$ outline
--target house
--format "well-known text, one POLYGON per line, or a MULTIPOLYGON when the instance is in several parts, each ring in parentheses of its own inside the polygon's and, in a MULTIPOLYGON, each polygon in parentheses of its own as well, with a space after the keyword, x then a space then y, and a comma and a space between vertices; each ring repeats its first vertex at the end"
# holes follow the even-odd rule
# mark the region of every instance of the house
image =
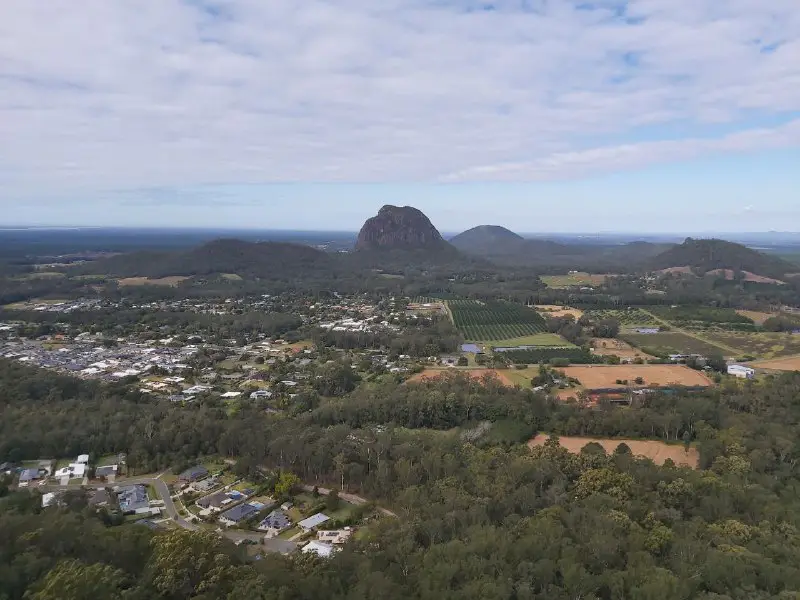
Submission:
POLYGON ((57 470, 54 475, 57 479, 70 478, 81 478, 86 475, 87 465, 86 463, 72 463, 67 466, 57 470))
POLYGON ((8 462, 4 462, 0 464, 0 474, 9 475, 13 471, 14 467, 13 463, 8 462))
POLYGON ((233 501, 229 495, 225 491, 221 491, 200 499, 195 503, 203 509, 220 509, 233 501))
POLYGON ((113 481, 117 474, 118 470, 118 465, 106 465, 108 466, 97 467, 95 470, 95 478, 100 479, 107 479, 113 481))
POLYGON ((265 390, 258 390, 250 393, 250 399, 256 400, 261 399, 268 399, 272 398, 273 394, 272 392, 265 390))
POLYGON ((461 345, 461 351, 467 353, 479 354, 483 354, 483 350, 475 344, 468 343, 461 345))
POLYGON ((108 505, 111 499, 110 495, 107 490, 103 488, 100 488, 90 493, 88 500, 89 506, 95 506, 100 507, 108 505))
POLYGON ((54 493, 45 493, 42 497, 42 508, 46 508, 56 503, 57 501, 57 495, 54 493))
POLYGON ((120 510, 125 514, 143 514, 151 512, 147 489, 144 485, 133 485, 117 489, 117 494, 120 510))
POLYGON ((755 369, 741 365, 729 365, 727 369, 728 374, 738 378, 749 379, 753 379, 755 376, 755 369))
POLYGON ((179 475, 179 481, 184 483, 188 483, 196 481, 204 478, 208 476, 208 471, 203 465, 198 465, 189 469, 188 469, 179 475))
POLYGON ((20 473, 19 482, 19 487, 26 487, 32 482, 41 479, 41 472, 37 469, 25 469, 20 473))
POLYGON ((242 394, 241 392, 229 391, 221 394, 221 398, 227 399, 231 399, 240 397, 242 394))
POLYGON ((298 526, 302 528, 306 532, 312 531, 318 527, 322 524, 330 520, 330 518, 322 513, 319 513, 298 523, 298 526))
POLYGON ((348 541, 353 535, 353 530, 348 527, 340 530, 328 531, 319 531, 317 534, 318 541, 329 544, 338 545, 342 545, 348 541))
POLYGON ((246 503, 237 506, 227 511, 220 516, 220 523, 229 526, 235 525, 249 518, 258 513, 258 509, 254 506, 246 503))
POLYGON ((272 531, 279 532, 292 526, 292 521, 282 510, 274 510, 258 525, 257 529, 260 531, 272 531))
POLYGON ((321 542, 315 540, 303 547, 302 552, 305 554, 313 553, 322 558, 329 558, 336 550, 332 545, 321 542))
POLYGON ((208 492, 219 485, 219 478, 216 476, 212 476, 208 478, 193 484, 192 487, 196 492, 204 493, 208 492))

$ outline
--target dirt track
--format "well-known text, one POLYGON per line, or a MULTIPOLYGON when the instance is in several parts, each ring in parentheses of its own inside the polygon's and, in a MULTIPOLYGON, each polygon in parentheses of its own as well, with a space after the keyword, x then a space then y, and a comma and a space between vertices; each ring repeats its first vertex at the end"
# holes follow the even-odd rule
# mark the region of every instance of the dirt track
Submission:
MULTIPOLYGON (((683 445, 672 445, 657 441, 644 441, 640 440, 575 437, 564 436, 559 438, 560 445, 573 454, 579 454, 582 448, 591 442, 595 442, 601 445, 607 453, 612 453, 622 443, 627 444, 634 455, 648 458, 658 465, 663 465, 667 459, 672 459, 675 464, 681 466, 688 466, 695 469, 699 467, 699 453, 695 448, 691 448, 686 452, 683 445)), ((528 444, 530 448, 544 445, 549 436, 545 434, 541 434, 532 439, 528 444)))

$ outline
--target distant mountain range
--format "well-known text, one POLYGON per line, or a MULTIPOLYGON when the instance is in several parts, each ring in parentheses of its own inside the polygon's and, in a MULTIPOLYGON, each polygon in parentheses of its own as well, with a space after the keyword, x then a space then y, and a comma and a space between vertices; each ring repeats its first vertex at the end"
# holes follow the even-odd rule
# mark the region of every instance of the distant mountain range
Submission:
POLYGON ((447 242, 425 214, 415 208, 387 205, 365 222, 359 233, 354 251, 349 253, 331 253, 300 244, 280 242, 250 242, 233 239, 218 240, 188 249, 134 252, 97 260, 80 268, 84 272, 119 276, 208 275, 218 273, 232 273, 255 278, 290 278, 316 272, 354 272, 370 269, 398 269, 407 267, 424 270, 441 266, 452 268, 489 268, 493 266, 526 268, 543 273, 562 272, 573 269, 594 272, 638 272, 668 270, 681 270, 699 274, 724 274, 731 277, 733 272, 747 272, 755 276, 779 279, 799 268, 775 256, 770 256, 738 244, 715 239, 705 240, 686 239, 682 244, 635 242, 620 244, 567 244, 544 239, 527 239, 501 226, 483 225, 457 235, 447 242))
POLYGON ((473 228, 452 238, 450 243, 465 254, 482 257, 502 265, 525 266, 541 268, 565 268, 595 271, 619 269, 655 256, 669 248, 671 244, 657 244, 645 242, 635 242, 624 244, 566 244, 544 239, 533 239, 525 238, 503 227, 488 225, 473 228))

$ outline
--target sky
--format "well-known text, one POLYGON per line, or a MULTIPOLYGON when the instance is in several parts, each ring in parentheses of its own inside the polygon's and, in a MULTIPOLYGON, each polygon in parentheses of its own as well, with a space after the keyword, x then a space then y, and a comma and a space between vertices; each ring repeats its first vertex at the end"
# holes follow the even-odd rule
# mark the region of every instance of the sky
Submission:
POLYGON ((0 28, 0 225, 90 225, 355 230, 383 204, 413 205, 425 211, 442 231, 457 231, 481 224, 499 224, 522 232, 659 232, 800 230, 800 13, 797 0, 118 0, 3 0, 0 28))

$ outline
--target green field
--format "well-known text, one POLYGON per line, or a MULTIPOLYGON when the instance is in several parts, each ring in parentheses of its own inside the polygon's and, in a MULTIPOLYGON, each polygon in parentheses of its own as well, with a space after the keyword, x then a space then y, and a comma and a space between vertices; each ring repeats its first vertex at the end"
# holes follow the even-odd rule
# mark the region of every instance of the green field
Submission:
POLYGON ((526 346, 557 347, 574 347, 574 345, 559 335, 550 333, 540 333, 532 335, 500 340, 492 340, 492 346, 503 347, 526 346))
POLYGON ((659 323, 653 316, 641 309, 633 307, 622 309, 609 309, 591 310, 584 313, 585 316, 593 321, 608 319, 618 320, 622 328, 653 327, 659 326, 659 323))
POLYGON ((800 354, 800 335, 793 335, 789 333, 749 333, 713 331, 703 335, 711 341, 718 342, 739 350, 742 355, 747 355, 765 359, 785 357, 800 354))
POLYGON ((662 356, 672 354, 697 354, 704 355, 725 354, 724 350, 710 343, 679 332, 665 332, 654 334, 624 334, 618 337, 647 353, 657 356, 662 356))
POLYGON ((518 339, 545 333, 545 321, 537 312, 523 305, 500 301, 484 302, 476 300, 448 300, 447 306, 455 327, 464 335, 465 339, 474 342, 492 342, 495 346, 497 341, 506 340, 515 340, 514 345, 519 345, 518 339))
POLYGON ((607 275, 603 274, 591 274, 583 272, 578 272, 565 275, 552 275, 548 276, 544 275, 539 278, 549 287, 554 289, 581 286, 596 286, 601 285, 605 282, 607 275))
POLYGON ((753 325, 753 320, 740 314, 735 310, 731 308, 696 307, 676 307, 656 306, 649 309, 657 317, 676 324, 681 327, 696 325, 725 324, 753 325))

